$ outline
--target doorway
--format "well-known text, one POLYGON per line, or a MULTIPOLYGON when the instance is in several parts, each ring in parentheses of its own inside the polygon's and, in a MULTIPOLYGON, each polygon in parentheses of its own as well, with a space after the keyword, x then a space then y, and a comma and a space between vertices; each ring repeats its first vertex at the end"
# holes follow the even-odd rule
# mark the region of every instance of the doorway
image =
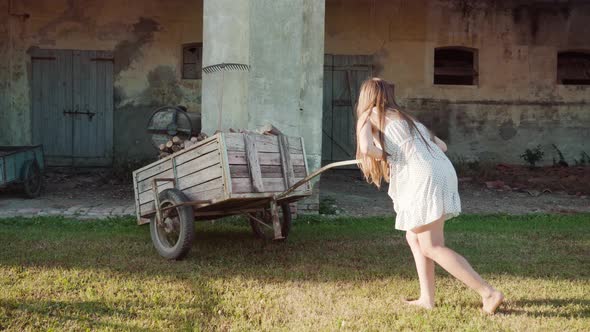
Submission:
POLYGON ((43 144, 47 164, 55 166, 111 166, 113 157, 113 55, 110 51, 54 50, 38 49, 31 53, 32 71, 31 77, 32 87, 32 120, 33 142, 37 144, 43 144))
POLYGON ((345 160, 355 159, 356 149, 355 126, 356 117, 354 111, 361 85, 364 80, 372 76, 372 55, 340 55, 326 54, 324 65, 324 82, 322 148, 322 164, 345 160))

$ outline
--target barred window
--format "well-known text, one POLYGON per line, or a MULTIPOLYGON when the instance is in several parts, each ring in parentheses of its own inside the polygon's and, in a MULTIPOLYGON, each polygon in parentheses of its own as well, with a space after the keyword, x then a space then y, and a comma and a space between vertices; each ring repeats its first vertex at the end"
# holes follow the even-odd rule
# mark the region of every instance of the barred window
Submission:
POLYGON ((477 50, 475 49, 462 47, 443 47, 441 48, 436 48, 434 56, 434 76, 433 80, 434 84, 451 85, 478 85, 477 60, 477 50))
POLYGON ((182 79, 201 79, 202 75, 202 43, 192 43, 183 45, 182 60, 182 79))
POLYGON ((558 52, 557 71, 557 80, 558 84, 569 85, 590 85, 590 52, 570 51, 558 52))

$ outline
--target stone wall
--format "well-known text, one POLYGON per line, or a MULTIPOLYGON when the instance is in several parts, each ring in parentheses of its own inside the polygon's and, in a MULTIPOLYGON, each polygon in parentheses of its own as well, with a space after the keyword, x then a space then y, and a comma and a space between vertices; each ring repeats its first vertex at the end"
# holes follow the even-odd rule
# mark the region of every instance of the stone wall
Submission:
POLYGON ((30 58, 28 52, 33 48, 91 50, 105 50, 114 51, 114 77, 115 97, 114 128, 115 158, 119 160, 141 159, 154 156, 155 152, 150 144, 145 130, 149 116, 156 107, 171 104, 184 104, 192 111, 200 112, 201 92, 201 80, 181 80, 182 44, 202 41, 202 0, 129 0, 124 2, 113 0, 22 0, 18 1, 0 0, 0 145, 19 145, 31 143, 30 58))

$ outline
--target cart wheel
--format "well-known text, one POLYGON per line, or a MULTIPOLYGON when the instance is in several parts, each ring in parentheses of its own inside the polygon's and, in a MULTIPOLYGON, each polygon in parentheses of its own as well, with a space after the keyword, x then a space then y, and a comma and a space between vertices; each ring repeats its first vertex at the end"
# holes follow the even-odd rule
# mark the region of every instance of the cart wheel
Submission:
POLYGON ((39 196, 42 188, 43 180, 43 176, 36 160, 29 160, 24 164, 23 171, 23 183, 24 191, 27 197, 31 198, 35 198, 39 196))
MULTIPOLYGON (((151 238, 155 248, 162 257, 172 260, 179 260, 185 257, 192 246, 194 238, 194 213, 191 206, 179 206, 162 212, 162 222, 157 224, 155 216, 151 218, 150 225, 151 238)), ((161 209, 185 202, 189 201, 187 197, 180 191, 176 189, 166 189, 159 194, 160 206, 161 209)))
MULTIPOLYGON (((249 221, 253 232, 256 237, 269 241, 274 239, 274 231, 273 227, 272 216, 269 209, 267 208, 262 211, 253 214, 258 220, 250 217, 249 221)), ((291 227, 291 222, 292 220, 290 207, 288 203, 278 204, 277 207, 282 234, 285 239, 287 238, 291 227)))

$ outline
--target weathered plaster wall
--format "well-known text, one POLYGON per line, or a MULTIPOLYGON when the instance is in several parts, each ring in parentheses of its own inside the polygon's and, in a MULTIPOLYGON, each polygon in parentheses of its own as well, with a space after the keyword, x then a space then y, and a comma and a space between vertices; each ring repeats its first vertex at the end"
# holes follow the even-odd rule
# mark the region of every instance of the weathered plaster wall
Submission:
MULTIPOLYGON (((223 107, 221 129, 241 127, 253 129, 270 122, 288 135, 301 136, 305 139, 307 161, 311 171, 319 168, 321 161, 322 94, 324 26, 324 2, 315 0, 245 0, 238 3, 228 0, 205 0, 204 35, 204 66, 226 62, 248 64, 249 71, 231 71, 204 74, 203 126, 208 132, 218 129, 220 102, 223 107)), ((299 207, 304 209, 317 211, 319 197, 315 196, 299 207)))
POLYGON ((375 74, 395 83, 396 94, 401 104, 414 111, 440 135, 450 140, 450 153, 472 159, 520 162, 519 156, 526 148, 541 144, 546 152, 545 162, 551 162, 551 143, 556 144, 571 162, 583 150, 590 151, 590 87, 556 85, 557 51, 572 49, 590 50, 590 4, 582 2, 528 1, 420 0, 411 1, 395 0, 326 0, 326 53, 339 54, 373 54, 375 61, 375 74), (479 56, 479 86, 441 86, 432 84, 434 48, 443 46, 463 46, 477 48, 479 56))
POLYGON ((28 0, 12 1, 12 12, 17 14, 26 13, 31 16, 26 19, 8 13, 9 0, 0 0, 0 144, 27 144, 31 142, 30 115, 30 58, 26 52, 31 48, 98 50, 114 50, 115 124, 115 157, 119 159, 138 159, 154 155, 154 151, 149 142, 145 129, 149 116, 156 107, 168 104, 184 104, 192 111, 200 112, 201 80, 181 80, 181 44, 202 41, 202 0, 129 0, 124 2, 113 0, 28 0))

